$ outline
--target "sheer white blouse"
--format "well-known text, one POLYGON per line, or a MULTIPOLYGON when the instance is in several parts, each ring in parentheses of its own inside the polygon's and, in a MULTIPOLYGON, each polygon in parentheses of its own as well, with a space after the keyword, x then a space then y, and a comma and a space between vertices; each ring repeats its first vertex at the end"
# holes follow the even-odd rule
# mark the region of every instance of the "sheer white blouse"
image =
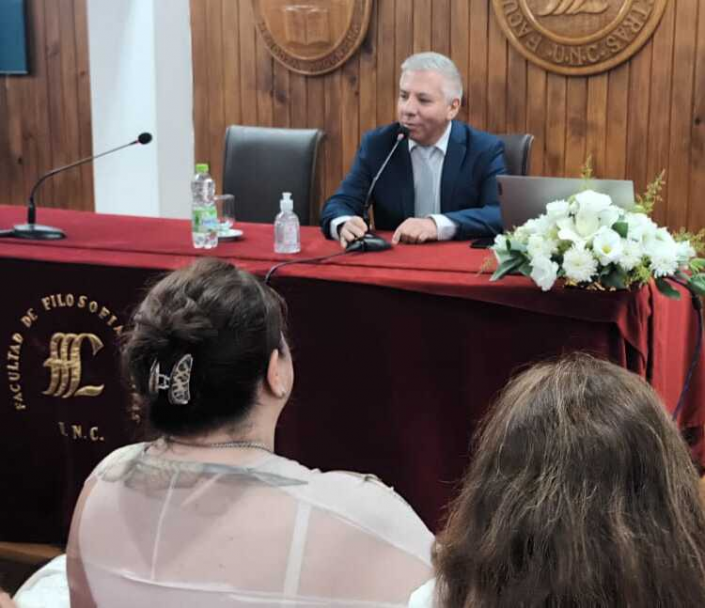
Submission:
POLYGON ((176 460, 147 453, 145 444, 135 444, 115 451, 99 465, 87 481, 75 511, 68 547, 68 574, 73 608, 93 607, 248 607, 253 606, 312 607, 316 606, 363 607, 406 606, 410 593, 431 576, 430 553, 433 536, 412 509, 395 492, 370 476, 311 470, 291 460, 268 454, 246 467, 176 460))

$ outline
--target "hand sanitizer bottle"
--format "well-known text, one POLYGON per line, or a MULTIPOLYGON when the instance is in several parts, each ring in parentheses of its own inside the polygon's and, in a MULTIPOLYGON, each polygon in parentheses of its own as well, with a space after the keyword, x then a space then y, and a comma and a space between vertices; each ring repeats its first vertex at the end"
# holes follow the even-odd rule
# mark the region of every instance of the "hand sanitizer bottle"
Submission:
POLYGON ((300 227, 299 220, 293 209, 293 201, 289 192, 283 192, 280 204, 280 213, 276 216, 274 224, 274 233, 275 235, 274 248, 275 253, 281 253, 285 254, 298 253, 300 250, 300 227))

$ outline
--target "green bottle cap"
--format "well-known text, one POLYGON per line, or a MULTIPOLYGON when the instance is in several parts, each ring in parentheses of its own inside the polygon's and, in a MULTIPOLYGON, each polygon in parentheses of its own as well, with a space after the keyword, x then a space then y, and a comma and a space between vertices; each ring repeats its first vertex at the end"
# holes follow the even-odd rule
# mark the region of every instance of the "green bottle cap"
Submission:
POLYGON ((197 163, 195 169, 196 169, 196 173, 208 173, 209 171, 209 164, 207 163, 197 163))

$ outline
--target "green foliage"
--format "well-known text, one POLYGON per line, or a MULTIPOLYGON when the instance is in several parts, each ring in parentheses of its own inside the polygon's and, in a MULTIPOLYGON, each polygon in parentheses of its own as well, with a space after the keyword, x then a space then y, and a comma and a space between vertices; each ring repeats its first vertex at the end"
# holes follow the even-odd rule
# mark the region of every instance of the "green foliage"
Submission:
POLYGON ((581 168, 581 173, 580 175, 582 179, 586 181, 594 178, 594 174, 593 167, 592 155, 588 155, 585 162, 581 168))
POLYGON ((627 276, 625 272, 616 266, 612 266, 605 275, 601 277, 601 282, 604 287, 615 289, 627 289, 627 276))
POLYGON ((680 292, 673 288, 669 282, 666 278, 661 277, 655 279, 655 283, 659 291, 666 296, 672 299, 680 300, 680 292))
POLYGON ((705 254, 705 229, 702 229, 696 233, 687 232, 684 228, 681 228, 673 234, 673 238, 678 242, 680 242, 688 240, 698 255, 702 255, 705 254))
POLYGON ((502 262, 492 276, 490 280, 495 281, 499 280, 508 274, 518 269, 525 263, 525 257, 520 254, 515 254, 510 258, 502 262))
POLYGON ((627 222, 623 221, 619 221, 612 224, 612 229, 619 234, 619 237, 626 238, 628 233, 628 226, 627 222))
POLYGON ((628 286, 635 283, 638 285, 643 285, 649 282, 651 278, 651 271, 647 266, 643 264, 639 264, 638 266, 631 270, 628 274, 626 282, 628 286))
POLYGON ((523 275, 523 276, 530 277, 531 273, 531 266, 527 258, 522 264, 518 267, 517 272, 523 275))
POLYGON ((661 194, 662 189, 666 183, 665 178, 665 170, 662 170, 660 174, 650 183, 648 185, 645 193, 643 196, 639 195, 636 196, 637 200, 636 202, 639 209, 645 214, 650 216, 655 206, 663 201, 661 194))
POLYGON ((705 296, 705 275, 701 274, 697 274, 692 276, 688 282, 688 287, 692 292, 701 297, 705 296))
POLYGON ((701 258, 693 258, 689 263, 689 268, 691 272, 695 274, 703 272, 705 269, 705 259, 701 258))
POLYGON ((494 263, 494 259, 491 255, 484 258, 484 259, 478 271, 478 274, 483 274, 488 273, 491 268, 493 267, 494 263))

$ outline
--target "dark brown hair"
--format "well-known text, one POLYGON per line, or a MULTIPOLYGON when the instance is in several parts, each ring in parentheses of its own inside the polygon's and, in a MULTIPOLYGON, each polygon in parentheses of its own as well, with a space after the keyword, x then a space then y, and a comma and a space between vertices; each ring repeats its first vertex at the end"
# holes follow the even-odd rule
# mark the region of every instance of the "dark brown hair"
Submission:
POLYGON ((285 307, 282 299, 254 276, 222 260, 204 257, 188 267, 171 272, 153 286, 137 310, 123 345, 123 369, 134 388, 137 406, 153 430, 163 434, 188 435, 214 429, 226 423, 236 423, 247 415, 254 403, 258 386, 265 375, 272 350, 285 350, 285 307), (162 372, 168 374, 176 362, 187 352, 194 357, 191 378, 191 400, 187 406, 170 404, 165 389, 152 396, 147 386, 153 361, 158 361, 162 372))
POLYGON ((519 375, 506 387, 478 435, 474 457, 444 529, 433 546, 440 604, 443 608, 538 607, 687 607, 705 604, 705 519, 696 475, 686 447, 653 390, 641 378, 613 364, 584 355, 574 355, 557 362, 540 364, 519 375))

